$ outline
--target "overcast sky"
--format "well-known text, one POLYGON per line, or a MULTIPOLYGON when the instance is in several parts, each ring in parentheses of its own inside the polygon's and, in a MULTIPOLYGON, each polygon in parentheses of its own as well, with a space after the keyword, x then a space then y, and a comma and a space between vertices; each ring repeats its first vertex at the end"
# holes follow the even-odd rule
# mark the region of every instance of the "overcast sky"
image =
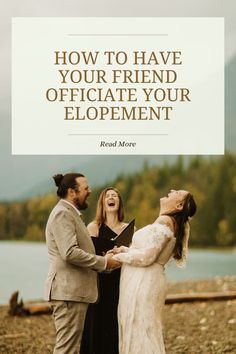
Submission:
MULTIPOLYGON (((11 17, 35 16, 58 17, 85 17, 102 16, 133 17, 137 16, 148 17, 218 17, 225 17, 225 56, 227 62, 236 52, 236 0, 161 0, 147 0, 143 1, 139 0, 121 0, 117 1, 111 0, 88 0, 84 1, 76 0, 42 0, 38 1, 34 0, 1 0, 0 7, 0 30, 1 60, 0 71, 1 76, 0 85, 0 117, 1 121, 0 138, 0 165, 2 171, 0 177, 0 186, 2 186, 7 182, 9 169, 14 173, 20 168, 28 165, 34 161, 34 157, 27 157, 23 158, 16 156, 11 157, 11 131, 10 108, 11 96, 10 92, 11 82, 11 17)), ((52 163, 52 159, 45 159, 45 162, 52 163)))

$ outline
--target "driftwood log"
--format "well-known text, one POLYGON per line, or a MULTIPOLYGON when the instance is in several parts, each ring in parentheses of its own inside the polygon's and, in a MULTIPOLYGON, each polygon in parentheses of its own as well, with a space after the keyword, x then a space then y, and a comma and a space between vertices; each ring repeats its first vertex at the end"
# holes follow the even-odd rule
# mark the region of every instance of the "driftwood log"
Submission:
MULTIPOLYGON (((182 303, 186 302, 205 301, 216 301, 229 300, 236 299, 236 291, 229 291, 227 292, 217 292, 201 293, 179 294, 171 294, 167 295, 165 302, 167 304, 182 303)), ((52 314, 51 306, 47 302, 39 303, 35 303, 24 305, 22 298, 18 303, 18 298, 19 292, 17 291, 11 295, 9 302, 9 314, 13 316, 25 316, 47 314, 52 314)))
POLYGON ((180 303, 186 302, 205 301, 216 301, 229 300, 236 299, 236 291, 229 291, 225 292, 215 292, 201 293, 173 294, 167 295, 165 303, 167 304, 180 303))
POLYGON ((10 299, 9 302, 9 309, 8 313, 13 316, 26 316, 33 315, 50 314, 52 313, 51 306, 47 303, 46 302, 42 303, 35 303, 24 305, 22 298, 18 303, 18 298, 19 292, 17 291, 12 294, 10 299))

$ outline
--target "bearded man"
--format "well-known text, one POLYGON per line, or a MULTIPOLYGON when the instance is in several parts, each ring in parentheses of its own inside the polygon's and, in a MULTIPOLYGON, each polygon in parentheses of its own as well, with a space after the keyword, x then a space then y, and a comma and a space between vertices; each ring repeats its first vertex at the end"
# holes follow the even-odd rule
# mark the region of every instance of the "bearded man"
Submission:
POLYGON ((51 212, 46 227, 46 241, 48 249, 49 261, 49 271, 45 288, 45 299, 51 303, 56 331, 56 342, 53 354, 78 354, 80 351, 80 346, 86 313, 89 303, 96 302, 98 296, 97 281, 97 272, 101 272, 105 270, 110 270, 119 267, 120 263, 112 259, 112 254, 108 254, 104 256, 97 256, 91 238, 85 225, 81 217, 81 210, 85 209, 89 206, 86 201, 91 192, 88 182, 85 176, 80 173, 69 173, 64 175, 60 174, 53 176, 55 183, 58 188, 57 193, 60 199, 51 212))

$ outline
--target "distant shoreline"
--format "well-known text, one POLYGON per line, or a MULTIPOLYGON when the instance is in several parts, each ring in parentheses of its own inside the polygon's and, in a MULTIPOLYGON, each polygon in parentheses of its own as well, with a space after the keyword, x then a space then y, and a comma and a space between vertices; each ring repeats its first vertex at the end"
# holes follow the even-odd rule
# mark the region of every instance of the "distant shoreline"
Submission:
MULTIPOLYGON (((236 245, 232 247, 226 246, 228 247, 206 246, 201 246, 195 247, 197 246, 191 247, 190 246, 190 251, 193 250, 193 251, 198 250, 203 252, 214 251, 227 251, 231 252, 231 251, 236 253, 236 245)), ((12 243, 16 242, 14 243, 25 244, 23 243, 30 244, 45 244, 45 241, 28 240, 20 239, 3 239, 5 240, 0 240, 0 243, 5 243, 7 242, 12 243)))

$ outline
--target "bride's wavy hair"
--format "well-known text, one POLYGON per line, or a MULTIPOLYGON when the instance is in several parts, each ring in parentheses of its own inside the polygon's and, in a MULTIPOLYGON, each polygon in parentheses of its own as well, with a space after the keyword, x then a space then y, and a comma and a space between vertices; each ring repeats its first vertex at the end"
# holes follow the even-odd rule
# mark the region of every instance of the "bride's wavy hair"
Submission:
POLYGON ((177 260, 179 260, 182 258, 183 244, 184 230, 185 222, 187 222, 190 216, 190 219, 196 213, 197 207, 193 197, 191 193, 188 193, 186 197, 184 202, 183 209, 180 211, 167 214, 173 219, 174 223, 174 233, 176 238, 176 242, 173 253, 173 258, 177 260))
POLYGON ((106 220, 105 200, 106 193, 111 190, 115 191, 117 193, 119 200, 119 207, 117 212, 118 214, 118 219, 120 222, 124 220, 124 210, 122 198, 120 192, 114 187, 109 187, 105 189, 101 192, 101 193, 98 200, 97 205, 95 220, 95 221, 99 228, 106 220))

